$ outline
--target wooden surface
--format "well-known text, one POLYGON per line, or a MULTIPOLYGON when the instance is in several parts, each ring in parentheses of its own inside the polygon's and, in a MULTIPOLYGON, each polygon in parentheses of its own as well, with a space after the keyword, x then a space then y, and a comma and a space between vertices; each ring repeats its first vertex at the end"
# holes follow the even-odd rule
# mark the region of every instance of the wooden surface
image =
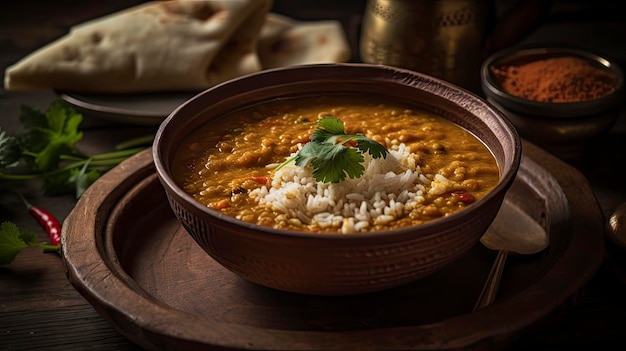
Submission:
POLYGON ((333 349, 375 349, 379 350, 456 349, 468 347, 487 350, 516 338, 519 333, 538 320, 549 315, 571 300, 593 275, 603 260, 604 246, 601 210, 585 180, 578 171, 530 144, 525 144, 521 169, 505 200, 505 206, 517 206, 540 224, 549 228, 550 247, 538 255, 510 258, 497 300, 487 308, 472 312, 495 253, 479 244, 459 260, 433 275, 405 286, 380 292, 346 297, 323 297, 281 292, 244 281, 208 257, 176 220, 168 205, 164 191, 155 174, 151 153, 146 150, 105 175, 85 193, 64 223, 63 254, 71 283, 123 334, 138 344, 149 349, 202 349, 208 347, 223 347, 302 350, 333 349))
MULTIPOLYGON (((0 350, 141 350, 139 346, 116 330, 69 282, 61 258, 54 254, 44 254, 37 250, 26 250, 10 265, 0 266, 0 350)), ((590 281, 581 288, 571 302, 559 308, 556 313, 535 323, 505 350, 585 348, 590 349, 626 349, 626 340, 623 336, 626 326, 626 279, 624 274, 626 254, 607 246, 608 251, 602 265, 590 281)), ((64 34, 70 25, 140 2, 131 0, 97 1, 93 0, 69 1, 25 0, 17 2, 1 2, 0 7, 0 67, 4 68, 39 46, 64 34)), ((617 11, 610 11, 611 2, 595 1, 554 1, 563 9, 531 36, 530 40, 562 40, 595 47, 616 57, 621 64, 626 63, 626 23, 617 11)), ((566 161, 586 176, 606 218, 620 204, 626 200, 626 186, 621 169, 626 162, 626 119, 623 114, 610 135, 595 142, 580 157, 566 161)), ((6 190, 21 190, 33 203, 48 209, 63 221, 77 203, 72 196, 50 198, 40 195, 38 182, 18 183, 1 182, 0 189, 0 220, 10 220, 22 227, 37 231, 43 240, 45 236, 36 223, 26 212, 20 201, 6 190)), ((117 141, 154 132, 154 128, 121 125, 98 120, 86 114, 84 126, 85 137, 79 146, 87 152, 107 151, 117 141)), ((298 15, 303 19, 338 17, 344 21, 353 45, 361 8, 338 6, 339 13, 324 1, 307 1, 293 0, 293 6, 281 6, 287 15, 298 15)), ((25 104, 40 108, 46 107, 56 96, 49 91, 20 93, 0 91, 0 126, 11 133, 21 127, 18 120, 20 105, 25 104)), ((567 184, 575 189, 578 184, 567 184)))

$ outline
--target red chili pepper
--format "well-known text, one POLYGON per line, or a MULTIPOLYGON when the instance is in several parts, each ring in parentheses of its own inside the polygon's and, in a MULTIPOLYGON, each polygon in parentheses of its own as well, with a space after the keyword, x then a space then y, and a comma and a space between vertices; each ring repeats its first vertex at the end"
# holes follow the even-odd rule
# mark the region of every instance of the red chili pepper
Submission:
POLYGON ((471 203, 475 202, 475 197, 471 194, 468 192, 464 190, 456 190, 458 191, 453 191, 452 190, 451 195, 457 199, 458 201, 466 203, 471 203))
POLYGON ((252 177, 248 177, 247 179, 251 180, 255 182, 263 184, 267 184, 269 180, 269 178, 264 176, 256 176, 252 177))
POLYGON ((50 240, 50 244, 56 246, 60 246, 61 242, 61 225, 54 215, 48 211, 41 208, 33 205, 26 200, 22 194, 18 193, 30 214, 35 218, 46 232, 50 240))

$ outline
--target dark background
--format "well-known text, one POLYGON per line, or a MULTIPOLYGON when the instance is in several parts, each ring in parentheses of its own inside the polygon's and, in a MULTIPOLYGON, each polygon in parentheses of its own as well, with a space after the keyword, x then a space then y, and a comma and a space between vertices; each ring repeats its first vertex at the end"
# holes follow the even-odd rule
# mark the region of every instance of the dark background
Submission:
MULTIPOLYGON (((0 289, 7 289, 0 292, 0 350, 17 350, 16 345, 27 345, 40 350, 75 350, 66 345, 67 340, 81 340, 90 346, 81 349, 116 350, 137 350, 135 346, 109 326, 66 281, 57 257, 35 253, 32 261, 47 267, 35 270, 31 267, 19 266, 12 269, 0 267, 0 289), (33 296, 11 295, 11 291, 28 287, 33 296), (47 291, 53 279, 58 290, 47 291), (38 285, 34 280, 43 278, 49 281, 38 285), (62 333, 51 333, 50 330, 60 330, 59 325, 64 325, 62 333), (53 325, 41 325, 42 320, 53 325), (11 325, 1 323, 10 320, 11 325)), ((564 311, 557 320, 541 324, 510 350, 514 351, 544 349, 580 348, 594 350, 604 350, 603 346, 612 345, 614 349, 625 350, 626 346, 623 334, 626 330, 626 279, 622 269, 626 266, 608 258, 607 261, 588 285, 581 289, 576 308, 564 311)), ((136 0, 2 0, 0 4, 0 67, 2 71, 35 49, 64 35, 72 25, 144 2, 136 0)), ((623 1, 594 0, 554 0, 547 14, 520 42, 551 42, 557 40, 562 43, 586 47, 610 56, 626 68, 626 19, 621 8, 623 1)), ((616 171, 626 163, 626 150, 613 148, 611 138, 625 138, 626 122, 623 114, 611 136, 592 150, 592 156, 575 165, 592 183, 603 210, 608 216, 626 197, 626 183, 621 173, 616 171), (600 158, 615 166, 605 170, 596 166, 600 158)), ((353 49, 353 60, 358 62, 358 30, 366 0, 275 0, 272 11, 302 20, 337 19, 343 22, 353 49)), ((16 96, 23 96, 23 100, 48 102, 51 92, 10 93, 0 89, 0 125, 4 127, 7 120, 9 133, 17 125, 14 121, 19 113, 19 106, 13 102, 16 96)), ((70 201, 59 203, 54 199, 42 199, 42 205, 60 214, 70 212, 70 201)), ((514 5, 514 0, 499 0, 494 3, 499 17, 514 5)), ((7 208, 4 202, 0 209, 19 214, 21 209, 7 208)), ((32 224, 32 229, 38 228, 25 214, 22 222, 32 224)), ((626 253, 616 253, 612 258, 626 257, 626 253)))

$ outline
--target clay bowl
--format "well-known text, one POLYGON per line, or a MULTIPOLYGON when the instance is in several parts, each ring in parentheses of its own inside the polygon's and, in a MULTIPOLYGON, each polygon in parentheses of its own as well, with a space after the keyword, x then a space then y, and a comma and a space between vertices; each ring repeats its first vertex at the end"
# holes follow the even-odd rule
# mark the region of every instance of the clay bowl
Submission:
POLYGON ((345 295, 372 292, 402 285, 430 275, 460 257, 477 243, 497 214, 506 192, 516 176, 521 158, 521 142, 513 126, 502 114, 477 96, 441 80, 407 70, 364 64, 319 64, 269 70, 233 80, 206 90, 181 105, 166 118, 157 131, 153 147, 153 156, 158 176, 177 219, 201 247, 217 262, 247 280, 272 288, 290 292, 320 295, 345 295), (173 179, 171 164, 174 153, 181 142, 191 131, 237 108, 277 98, 330 92, 355 92, 402 98, 450 120, 471 131, 487 145, 497 160, 502 176, 495 189, 486 196, 459 212, 418 226, 388 231, 351 234, 318 234, 274 229, 243 222, 221 214, 200 204, 182 190, 173 179))
MULTIPOLYGON (((484 61, 481 68, 481 77, 482 89, 488 102, 492 103, 506 115, 516 127, 521 137, 530 141, 564 159, 570 159, 578 157, 590 143, 608 133, 619 119, 623 89, 623 71, 617 63, 610 59, 585 49, 555 45, 539 46, 526 45, 506 49, 493 54, 484 61), (503 67, 519 66, 542 60, 549 60, 555 58, 576 58, 584 61, 602 73, 614 80, 614 89, 608 93, 593 98, 570 102, 555 102, 539 101, 514 94, 502 86, 502 76, 495 73, 503 67)), ((544 73, 541 78, 543 84, 547 84, 548 73, 544 73)), ((592 75, 585 73, 586 84, 590 84, 592 75)), ((580 78, 581 74, 570 74, 568 78, 575 77, 580 78)))

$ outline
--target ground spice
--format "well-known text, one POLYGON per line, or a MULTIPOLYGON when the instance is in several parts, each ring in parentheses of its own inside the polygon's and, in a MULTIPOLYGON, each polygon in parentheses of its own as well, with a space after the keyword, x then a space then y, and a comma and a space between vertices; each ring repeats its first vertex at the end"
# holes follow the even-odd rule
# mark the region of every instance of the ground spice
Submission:
POLYGON ((606 71, 594 66, 588 61, 581 58, 568 56, 543 59, 523 64, 498 67, 491 67, 502 87, 509 94, 530 100, 545 102, 554 102, 558 103, 583 101, 597 99, 614 91, 617 85, 617 80, 615 76, 606 71))

